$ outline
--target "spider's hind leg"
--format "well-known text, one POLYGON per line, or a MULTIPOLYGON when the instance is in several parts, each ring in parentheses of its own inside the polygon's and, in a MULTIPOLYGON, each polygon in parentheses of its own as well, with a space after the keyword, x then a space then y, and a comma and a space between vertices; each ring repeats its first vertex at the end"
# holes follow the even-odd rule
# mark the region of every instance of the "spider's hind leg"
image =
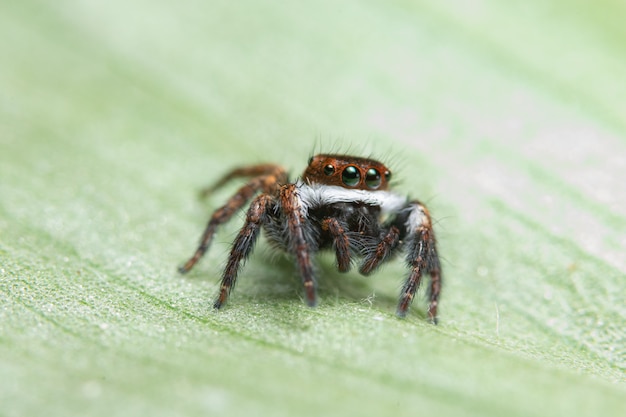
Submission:
POLYGON ((220 287, 220 292, 214 303, 214 308, 218 309, 223 306, 235 284, 241 264, 248 258, 252 251, 258 237, 260 231, 267 218, 268 206, 272 200, 271 196, 267 194, 261 194, 252 202, 246 216, 245 222, 238 235, 233 243, 223 275, 220 287))
POLYGON ((245 176, 258 175, 250 180, 244 185, 238 189, 236 193, 230 197, 228 201, 214 212, 206 226, 196 250, 193 255, 189 258, 185 264, 179 267, 178 271, 183 274, 189 272, 193 267, 202 257, 206 252, 219 226, 229 221, 235 213, 245 205, 257 192, 262 191, 267 193, 271 193, 275 192, 280 184, 287 181, 287 174, 280 166, 268 164, 236 169, 227 174, 213 186, 206 189, 210 192, 220 187, 232 179, 245 176))
POLYGON ((233 180, 239 178, 264 177, 274 177, 273 183, 285 183, 287 179, 286 176, 286 172, 283 167, 275 164, 260 164, 258 165, 239 167, 232 170, 224 175, 216 182, 204 188, 200 192, 200 197, 204 198, 211 194, 233 180))

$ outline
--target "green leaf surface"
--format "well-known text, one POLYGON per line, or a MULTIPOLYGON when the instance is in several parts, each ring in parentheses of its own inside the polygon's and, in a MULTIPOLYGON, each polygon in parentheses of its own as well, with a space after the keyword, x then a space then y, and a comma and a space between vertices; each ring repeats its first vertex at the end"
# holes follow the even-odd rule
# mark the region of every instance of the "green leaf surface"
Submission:
POLYGON ((625 5, 620 2, 387 1, 295 2, 246 1, 110 2, 25 0, 2 2, 0 12, 0 416, 256 415, 626 416, 626 186, 626 52, 625 5), (291 260, 274 254, 262 241, 243 271, 227 307, 217 314, 211 307, 228 249, 241 221, 240 216, 221 230, 210 252, 190 274, 181 278, 174 270, 193 250, 209 214, 235 190, 234 185, 201 202, 197 191, 233 166, 265 161, 279 162, 297 176, 315 151, 343 151, 381 158, 395 171, 398 191, 426 201, 435 219, 445 277, 439 326, 426 322, 424 296, 419 296, 405 321, 394 317, 397 295, 406 271, 401 261, 392 262, 371 277, 335 272, 332 256, 322 253, 318 260, 320 306, 307 309, 291 260))

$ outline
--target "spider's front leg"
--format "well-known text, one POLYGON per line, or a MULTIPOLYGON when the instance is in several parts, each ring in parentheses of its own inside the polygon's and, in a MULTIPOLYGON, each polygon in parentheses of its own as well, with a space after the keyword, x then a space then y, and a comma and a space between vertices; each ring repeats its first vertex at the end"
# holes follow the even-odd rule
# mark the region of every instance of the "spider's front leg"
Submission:
POLYGON ((245 261, 251 253, 260 231, 267 218, 268 205, 272 202, 272 197, 267 194, 261 194, 252 202, 246 216, 246 219, 233 244, 228 259, 227 264, 223 273, 219 294, 214 303, 214 308, 218 309, 223 306, 235 284, 242 261, 245 261))
POLYGON ((407 251, 406 260, 411 270, 402 290, 397 310, 397 315, 404 318, 420 284, 422 275, 426 273, 430 275, 429 304, 428 314, 433 323, 437 324, 437 309, 441 286, 441 269, 437 251, 435 238, 430 215, 426 207, 416 200, 408 204, 410 212, 406 224, 407 230, 406 243, 407 251))
POLYGON ((305 296, 307 304, 312 307, 316 305, 317 301, 315 286, 315 278, 311 256, 312 256, 310 245, 307 241, 306 236, 306 227, 305 208, 299 195, 296 184, 286 184, 280 190, 280 200, 283 212, 287 222, 287 227, 289 239, 289 251, 295 256, 298 269, 301 277, 305 292, 305 296))

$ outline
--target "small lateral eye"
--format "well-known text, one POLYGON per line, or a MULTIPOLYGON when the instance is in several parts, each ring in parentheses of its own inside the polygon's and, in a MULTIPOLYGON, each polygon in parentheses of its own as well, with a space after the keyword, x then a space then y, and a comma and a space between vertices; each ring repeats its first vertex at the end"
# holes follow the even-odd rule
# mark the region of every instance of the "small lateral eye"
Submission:
POLYGON ((343 170, 342 175, 342 180, 344 184, 350 186, 354 186, 358 184, 360 180, 360 174, 358 170, 355 166, 348 166, 343 170))
POLYGON ((333 165, 329 164, 324 167, 323 171, 325 175, 330 176, 335 172, 335 169, 333 165))
POLYGON ((379 187, 381 183, 381 175, 379 171, 373 168, 369 168, 366 174, 365 181, 366 185, 370 188, 375 189, 379 187))
POLYGON ((384 176, 387 181, 389 181, 391 177, 391 172, 387 170, 386 172, 385 170, 384 176))

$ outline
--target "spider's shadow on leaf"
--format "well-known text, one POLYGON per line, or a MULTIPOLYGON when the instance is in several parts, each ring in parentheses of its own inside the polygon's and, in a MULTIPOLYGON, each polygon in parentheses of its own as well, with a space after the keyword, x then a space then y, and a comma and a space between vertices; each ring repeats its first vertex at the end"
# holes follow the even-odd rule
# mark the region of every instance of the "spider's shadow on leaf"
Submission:
MULTIPOLYGON (((337 270, 331 255, 325 253, 316 255, 317 288, 320 304, 330 304, 342 301, 368 304, 373 297, 375 303, 381 310, 386 309, 394 310, 397 300, 394 292, 395 288, 384 292, 378 291, 373 281, 384 276, 384 272, 375 273, 367 277, 360 275, 355 266, 349 273, 341 273, 337 270)), ((302 285, 297 273, 294 260, 287 256, 271 254, 259 250, 259 253, 242 272, 240 278, 246 282, 238 289, 259 300, 264 299, 271 301, 291 301, 302 298, 302 285), (252 271, 256 268, 257 272, 252 271)))
MULTIPOLYGON (((398 301, 398 296, 403 276, 403 269, 392 266, 399 260, 392 260, 369 276, 358 274, 358 265, 352 265, 352 269, 346 273, 342 273, 337 270, 332 253, 323 252, 316 254, 315 264, 317 276, 317 288, 319 307, 345 303, 373 308, 382 312, 394 312, 398 301)), ((304 309, 303 290, 301 281, 296 270, 295 260, 287 255, 267 247, 259 247, 240 271, 236 286, 229 298, 228 305, 253 302, 258 303, 276 304, 301 303, 304 309)), ((193 272, 214 283, 218 289, 220 275, 224 265, 215 266, 207 277, 204 272, 193 272)), ((418 297, 409 313, 425 320, 426 315, 423 311, 422 297, 418 297)))

